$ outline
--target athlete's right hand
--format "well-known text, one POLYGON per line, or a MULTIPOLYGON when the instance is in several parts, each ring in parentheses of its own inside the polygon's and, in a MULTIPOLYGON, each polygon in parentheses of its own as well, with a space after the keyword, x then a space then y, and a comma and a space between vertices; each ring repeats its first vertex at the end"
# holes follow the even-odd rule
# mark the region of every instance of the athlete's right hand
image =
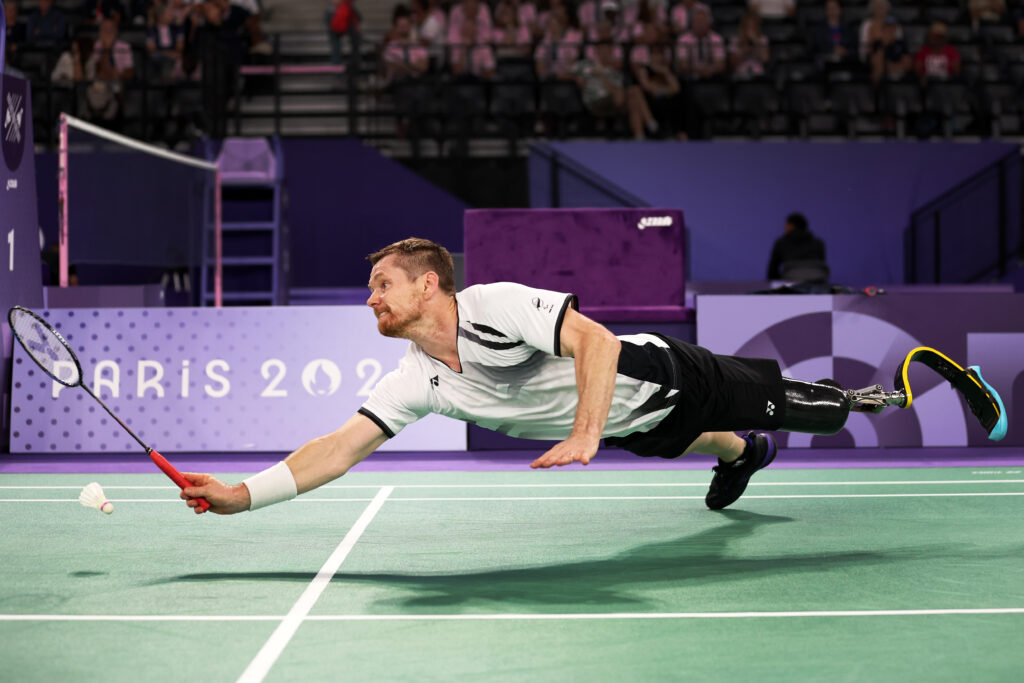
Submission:
POLYGON ((205 498, 210 504, 209 512, 226 515, 248 510, 251 502, 250 495, 247 487, 243 484, 231 486, 224 483, 209 474, 185 472, 181 474, 193 485, 183 489, 180 493, 180 498, 199 515, 205 512, 200 506, 196 498, 205 498))

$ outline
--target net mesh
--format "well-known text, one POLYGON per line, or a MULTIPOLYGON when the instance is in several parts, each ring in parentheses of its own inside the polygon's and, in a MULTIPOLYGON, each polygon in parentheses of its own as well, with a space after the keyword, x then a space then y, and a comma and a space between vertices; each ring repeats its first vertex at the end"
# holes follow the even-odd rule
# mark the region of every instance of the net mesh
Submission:
POLYGON ((34 314, 22 308, 12 308, 8 317, 10 325, 17 339, 26 352, 55 380, 69 387, 78 385, 81 381, 81 370, 77 359, 63 338, 47 323, 34 314))
MULTIPOLYGON (((108 267, 104 269, 88 268, 89 273, 113 273, 115 266, 130 267, 121 271, 135 274, 140 278, 172 270, 198 268, 203 258, 203 238, 213 221, 215 197, 214 168, 198 167, 164 155, 165 151, 125 137, 99 130, 68 117, 66 192, 61 195, 67 206, 68 259, 81 274, 81 265, 108 267)), ((97 282, 95 276, 90 284, 129 284, 123 281, 97 282)), ((150 277, 141 281, 155 281, 150 277)))

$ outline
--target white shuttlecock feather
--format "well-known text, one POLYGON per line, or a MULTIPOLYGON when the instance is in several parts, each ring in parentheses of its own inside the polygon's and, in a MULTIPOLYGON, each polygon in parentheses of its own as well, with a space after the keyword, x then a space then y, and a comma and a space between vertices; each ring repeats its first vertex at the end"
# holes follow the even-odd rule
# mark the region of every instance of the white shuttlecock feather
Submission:
POLYGON ((95 508, 106 514, 112 514, 114 506, 106 497, 99 483, 93 482, 84 487, 79 496, 79 501, 83 506, 95 508))

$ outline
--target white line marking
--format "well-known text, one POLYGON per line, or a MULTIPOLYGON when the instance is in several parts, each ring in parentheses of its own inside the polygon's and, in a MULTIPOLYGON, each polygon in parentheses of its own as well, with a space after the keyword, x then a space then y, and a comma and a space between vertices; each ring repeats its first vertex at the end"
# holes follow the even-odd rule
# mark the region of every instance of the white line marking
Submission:
MULTIPOLYGON (((665 496, 504 496, 482 497, 394 497, 389 499, 394 502, 462 502, 534 501, 663 500, 704 500, 704 495, 667 495, 665 496)), ((822 499, 895 498, 956 497, 1019 497, 1024 496, 1023 492, 966 492, 910 493, 846 494, 788 494, 766 495, 748 494, 743 496, 743 500, 758 499, 822 499)), ((307 497, 293 499, 290 503, 338 503, 367 502, 375 499, 363 498, 343 498, 307 497)), ((78 498, 44 499, 22 498, 0 499, 0 503, 78 503, 78 498)), ((113 503, 181 503, 179 498, 139 499, 110 498, 113 503)))
MULTIPOLYGON (((669 483, 655 482, 633 483, 558 483, 454 484, 397 484, 392 487, 396 489, 454 489, 497 488, 579 488, 707 487, 706 482, 679 482, 669 483)), ((748 486, 769 486, 773 487, 788 486, 853 486, 892 485, 942 485, 981 484, 990 483, 997 484, 1024 483, 1024 479, 973 479, 969 480, 906 480, 884 481, 833 481, 815 482, 809 481, 787 482, 751 482, 748 486)), ((80 490, 83 486, 23 486, 0 486, 0 490, 80 490)), ((103 486, 104 490, 166 490, 168 486, 147 486, 113 485, 103 486)), ((318 490, 330 489, 334 490, 379 489, 379 485, 323 485, 318 490)))
MULTIPOLYGON (((806 618, 829 617, 983 615, 1024 614, 1024 607, 1006 608, 967 608, 900 610, 854 610, 722 612, 616 613, 571 613, 443 614, 394 614, 316 615, 303 617, 305 621, 495 621, 518 620, 622 620, 764 618, 806 618)), ((42 621, 187 622, 210 622, 279 621, 281 616, 255 615, 70 615, 48 614, 0 614, 0 621, 42 621)))
POLYGON ((260 683, 276 661, 352 549, 394 489, 390 485, 381 488, 299 598, 289 612, 238 679, 239 683, 260 683))

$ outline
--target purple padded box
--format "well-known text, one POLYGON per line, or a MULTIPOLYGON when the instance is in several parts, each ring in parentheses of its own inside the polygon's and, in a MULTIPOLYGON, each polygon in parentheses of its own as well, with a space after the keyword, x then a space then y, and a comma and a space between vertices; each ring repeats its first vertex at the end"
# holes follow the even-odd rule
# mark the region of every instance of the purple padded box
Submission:
POLYGON ((693 320, 693 310, 685 307, 685 231, 681 209, 648 208, 644 209, 560 209, 466 210, 464 221, 465 280, 467 285, 509 280, 540 288, 577 294, 582 313, 600 322, 672 322, 693 320))

